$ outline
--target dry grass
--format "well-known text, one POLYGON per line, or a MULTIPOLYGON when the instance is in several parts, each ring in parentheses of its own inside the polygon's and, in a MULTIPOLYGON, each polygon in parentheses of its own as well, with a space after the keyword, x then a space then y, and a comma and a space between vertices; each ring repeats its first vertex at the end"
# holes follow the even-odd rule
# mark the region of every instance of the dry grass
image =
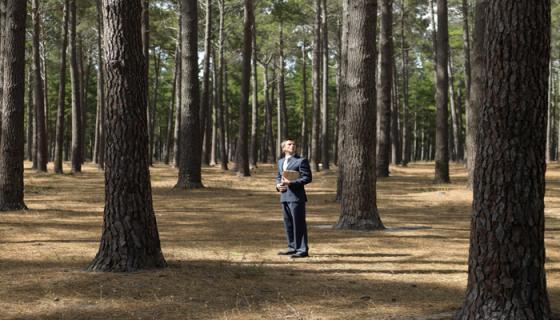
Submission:
MULTIPOLYGON (((152 170, 154 202, 164 253, 170 266, 166 269, 128 274, 87 273, 83 271, 96 253, 101 230, 103 201, 103 174, 91 165, 86 165, 84 173, 77 176, 34 173, 26 166, 26 201, 29 211, 0 213, 0 318, 5 319, 446 319, 461 303, 466 283, 467 259, 471 194, 464 187, 466 178, 464 169, 456 164, 452 168, 452 185, 432 185, 433 163, 418 163, 406 168, 392 168, 393 176, 378 182, 378 205, 384 224, 390 228, 382 232, 344 232, 331 229, 338 217, 338 205, 334 200, 335 172, 318 173, 309 187, 308 219, 311 258, 294 261, 275 253, 285 246, 278 195, 272 190, 274 171, 271 165, 261 165, 251 178, 237 178, 216 168, 204 168, 203 173, 206 189, 186 192, 170 190, 176 179, 175 170, 159 164, 152 170)), ((547 229, 546 235, 549 296, 555 310, 560 308, 560 167, 553 165, 549 168, 546 203, 547 229)))

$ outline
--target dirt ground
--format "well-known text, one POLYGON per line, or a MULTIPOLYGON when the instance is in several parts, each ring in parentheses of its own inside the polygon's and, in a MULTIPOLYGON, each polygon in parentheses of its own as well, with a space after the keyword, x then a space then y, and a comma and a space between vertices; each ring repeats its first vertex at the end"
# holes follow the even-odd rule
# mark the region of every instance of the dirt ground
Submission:
MULTIPOLYGON (((101 231, 103 204, 103 174, 92 165, 85 165, 83 174, 57 176, 52 173, 40 174, 30 170, 30 164, 26 163, 25 181, 27 212, 0 212, 0 319, 448 319, 462 301, 466 284, 471 195, 465 188, 466 172, 460 165, 452 165, 452 185, 433 185, 433 163, 415 163, 406 168, 392 167, 392 176, 378 182, 378 208, 387 230, 379 232, 336 231, 330 227, 338 220, 339 207, 335 200, 335 171, 315 173, 313 183, 308 186, 308 221, 311 258, 294 260, 275 254, 286 247, 278 196, 273 188, 274 169, 272 165, 260 165, 251 178, 240 178, 215 168, 203 168, 203 182, 207 188, 193 191, 172 191, 177 171, 160 163, 151 169, 154 203, 163 251, 169 265, 167 269, 126 274, 83 272, 97 251, 101 231)), ((560 166, 551 164, 547 173, 546 226, 547 280, 550 299, 554 310, 560 311, 560 166)))

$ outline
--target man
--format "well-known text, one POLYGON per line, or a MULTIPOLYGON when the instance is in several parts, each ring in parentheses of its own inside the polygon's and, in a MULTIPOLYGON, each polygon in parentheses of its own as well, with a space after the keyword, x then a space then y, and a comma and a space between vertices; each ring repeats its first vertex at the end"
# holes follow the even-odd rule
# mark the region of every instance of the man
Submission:
POLYGON ((296 145, 294 140, 287 139, 281 143, 281 148, 285 156, 278 161, 278 172, 276 180, 276 188, 280 193, 280 200, 283 212, 285 229, 288 243, 288 247, 287 251, 282 251, 277 254, 282 255, 291 255, 292 258, 303 258, 308 256, 308 245, 307 230, 305 216, 305 203, 307 200, 304 185, 312 181, 312 175, 308 159, 299 157, 296 153, 296 145), (299 178, 290 180, 283 176, 283 172, 287 170, 299 172, 299 178))

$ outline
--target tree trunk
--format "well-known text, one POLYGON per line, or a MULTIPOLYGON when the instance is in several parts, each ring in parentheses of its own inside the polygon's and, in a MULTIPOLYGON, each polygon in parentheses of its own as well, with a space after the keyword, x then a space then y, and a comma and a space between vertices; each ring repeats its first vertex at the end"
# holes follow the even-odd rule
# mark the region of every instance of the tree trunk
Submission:
POLYGON ((173 147, 174 119, 173 117, 175 110, 176 99, 178 86, 177 85, 178 78, 180 71, 180 63, 179 65, 180 57, 180 52, 179 48, 180 44, 178 37, 175 52, 175 65, 174 69, 173 74, 172 95, 168 110, 167 122, 166 137, 164 157, 164 163, 168 165, 170 161, 170 157, 172 148, 173 147))
POLYGON ((156 54, 154 49, 154 86, 152 102, 153 103, 149 104, 151 117, 149 123, 149 154, 150 164, 152 164, 155 152, 155 132, 157 117, 157 104, 159 100, 158 92, 159 93, 161 62, 161 55, 162 53, 160 49, 156 54))
POLYGON ((308 152, 308 130, 307 121, 308 123, 307 116, 307 81, 306 58, 307 60, 306 53, 306 44, 304 40, 301 48, 302 52, 302 56, 301 60, 302 66, 302 94, 303 98, 302 105, 302 113, 301 136, 301 148, 302 152, 301 153, 302 157, 307 158, 309 157, 308 152))
POLYGON ((279 36, 280 34, 279 43, 279 78, 277 79, 278 83, 278 111, 279 113, 278 118, 281 124, 279 134, 279 141, 285 140, 289 137, 288 124, 288 114, 286 104, 285 81, 285 70, 284 51, 283 28, 283 24, 281 21, 279 28, 279 36))
POLYGON ((452 156, 451 158, 455 161, 460 160, 459 154, 461 147, 459 140, 460 138, 459 133, 460 127, 459 129, 458 118, 455 102, 455 90, 454 86, 453 77, 452 63, 451 52, 448 56, 449 59, 447 68, 449 77, 449 85, 448 89, 449 95, 449 103, 451 115, 451 130, 452 136, 453 148, 450 149, 452 156))
POLYGON ((220 21, 219 22, 219 67, 218 76, 219 82, 217 86, 217 93, 218 99, 217 106, 217 111, 218 125, 220 129, 220 150, 221 170, 228 171, 228 157, 226 140, 227 132, 225 121, 224 88, 226 84, 225 79, 224 40, 224 15, 225 13, 224 0, 218 0, 219 6, 220 21))
POLYGON ((103 230, 98 253, 88 267, 89 271, 131 272, 143 269, 166 267, 166 263, 161 250, 157 225, 152 203, 148 156, 145 151, 148 146, 146 111, 147 102, 145 92, 148 85, 145 77, 146 61, 141 50, 140 32, 141 20, 141 0, 103 0, 104 31, 106 64, 107 82, 107 103, 106 122, 108 127, 106 141, 107 152, 105 176, 105 204, 103 230))
POLYGON ((33 32, 33 69, 35 80, 34 100, 37 129, 37 170, 45 172, 47 171, 48 154, 47 142, 47 134, 45 124, 44 90, 41 72, 40 45, 40 17, 38 0, 32 0, 33 32))
POLYGON ((329 60, 328 35, 328 23, 327 18, 328 14, 327 7, 327 0, 322 0, 322 4, 321 8, 322 14, 321 28, 322 54, 322 79, 321 120, 321 154, 322 170, 329 170, 329 164, 330 160, 329 155, 329 134, 328 99, 329 60))
POLYGON ((258 90, 257 67, 257 59, 256 36, 256 25, 253 21, 252 38, 252 98, 251 127, 250 150, 249 154, 250 158, 250 168, 256 168, 257 166, 258 147, 257 143, 258 139, 257 135, 258 129, 258 90))
POLYGON ((72 95, 72 155, 72 172, 73 174, 81 172, 81 145, 81 115, 79 75, 77 56, 76 39, 76 0, 70 0, 70 26, 69 33, 70 39, 71 73, 72 95))
POLYGON ((392 6, 393 0, 381 0, 381 23, 379 51, 380 51, 380 71, 378 88, 377 105, 379 118, 379 134, 377 138, 378 145, 377 164, 377 177, 389 177, 389 171, 391 140, 391 102, 393 70, 393 54, 392 25, 393 21, 392 6))
POLYGON ((553 101, 552 97, 553 93, 553 78, 552 58, 549 62, 549 75, 547 93, 547 108, 546 141, 546 155, 545 155, 547 163, 551 161, 553 152, 552 151, 552 144, 553 128, 552 123, 553 123, 552 119, 553 101))
POLYGON ((448 126, 448 84, 449 82, 447 69, 448 61, 449 44, 448 39, 448 25, 447 0, 437 0, 437 13, 438 17, 437 22, 438 26, 437 31, 436 69, 437 69, 436 105, 437 109, 436 113, 436 144, 435 167, 435 183, 450 183, 449 172, 448 126))
POLYGON ((192 188, 202 188, 201 173, 201 135, 199 114, 200 108, 200 98, 198 74, 198 29, 197 0, 181 0, 182 49, 182 99, 180 128, 179 167, 178 181, 175 188, 187 189, 192 188))
MULTIPOLYGON (((146 82, 149 83, 149 78, 150 60, 149 56, 150 38, 149 13, 150 0, 142 0, 142 11, 141 30, 142 50, 144 58, 146 61, 146 67, 144 77, 146 78, 146 82)), ((151 132, 151 125, 153 117, 150 99, 149 85, 147 85, 145 94, 147 103, 146 105, 147 121, 147 125, 149 141, 147 150, 149 155, 149 164, 152 165, 153 161, 152 147, 153 136, 153 132, 151 132)))
POLYGON ((478 134, 478 142, 474 184, 474 193, 470 243, 468 283, 465 301, 455 319, 553 319, 550 308, 546 285, 544 229, 544 208, 546 157, 546 100, 550 53, 550 1, 537 2, 524 0, 496 0, 489 3, 485 28, 485 39, 483 83, 485 82, 478 134))
POLYGON ((274 140, 272 124, 272 105, 269 93, 269 83, 270 83, 268 71, 269 69, 268 67, 270 60, 267 63, 263 64, 263 72, 264 74, 263 79, 263 83, 265 99, 265 136, 266 134, 265 151, 266 155, 265 156, 266 162, 271 163, 275 163, 275 155, 274 140))
POLYGON ((320 102, 321 96, 320 88, 321 56, 321 0, 315 0, 315 27, 314 34, 315 34, 313 47, 312 72, 312 79, 313 97, 312 101, 313 105, 312 122, 311 156, 313 170, 317 172, 319 171, 320 156, 320 114, 321 106, 320 102))
POLYGON ((473 184, 477 146, 477 134, 479 119, 479 115, 482 104, 483 89, 484 87, 483 77, 485 72, 484 57, 485 36, 484 31, 484 27, 486 23, 486 12, 489 0, 476 0, 475 9, 475 16, 472 55, 471 86, 470 90, 467 117, 467 139, 466 139, 468 179, 467 186, 469 189, 473 189, 473 184))
POLYGON ((212 103, 211 118, 212 122, 211 129, 211 143, 210 162, 210 166, 214 167, 217 163, 217 133, 217 113, 218 112, 217 107, 218 103, 217 86, 219 81, 218 78, 217 61, 216 54, 214 49, 212 49, 212 66, 211 70, 212 74, 212 103))
POLYGON ((96 138, 97 144, 96 151, 97 149, 97 154, 95 158, 100 169, 104 169, 105 155, 105 134, 106 130, 105 117, 105 75, 103 65, 104 61, 102 44, 103 36, 103 25, 101 17, 102 15, 102 9, 98 0, 97 5, 98 18, 97 22, 98 26, 98 60, 97 81, 97 105, 99 121, 97 131, 98 137, 96 138))
POLYGON ((62 30, 61 58, 59 75, 60 79, 59 83, 57 115, 56 132, 55 158, 54 163, 54 169, 55 173, 62 174, 63 172, 63 161, 62 155, 64 139, 64 126, 65 114, 64 110, 66 97, 66 52, 68 45, 68 32, 69 10, 69 0, 65 0, 64 5, 64 14, 62 30))
POLYGON ((204 49, 203 71, 202 88, 202 93, 200 109, 200 123, 201 137, 203 137, 203 147, 201 151, 204 156, 203 159, 203 163, 207 165, 209 164, 208 141, 207 130, 206 130, 208 121, 210 104, 210 57, 212 33, 211 24, 212 26, 212 0, 206 0, 206 10, 205 14, 206 18, 205 32, 204 49))
POLYGON ((24 120, 25 75, 25 37, 27 1, 15 0, 6 0, 6 23, 7 27, 3 32, 3 53, 4 70, 3 79, 3 93, 1 109, 3 113, 0 140, 0 211, 6 211, 27 209, 24 202, 24 120))
POLYGON ((348 46, 347 87, 344 137, 346 152, 355 156, 344 158, 343 175, 343 183, 340 218, 335 228, 340 229, 370 230, 384 229, 376 205, 376 176, 375 172, 376 128, 376 59, 375 55, 376 47, 375 38, 370 35, 375 34, 376 24, 377 0, 356 0, 347 8, 349 17, 348 26, 348 46))
MULTIPOLYGON (((465 100, 464 107, 465 107, 466 113, 467 124, 465 128, 466 130, 467 137, 469 128, 468 124, 469 112, 470 108, 469 105, 471 85, 471 75, 470 40, 469 17, 469 0, 462 0, 463 31, 463 41, 464 63, 465 95, 464 93, 465 100)), ((464 154, 469 150, 463 145, 463 158, 467 157, 468 162, 469 154, 468 153, 464 154)), ((463 143, 467 143, 464 140, 463 143)))
MULTIPOLYGON (((402 154, 400 132, 399 125, 400 125, 399 121, 400 115, 399 94, 397 80, 397 70, 396 65, 394 57, 392 62, 393 74, 393 94, 391 114, 391 152, 391 160, 393 165, 397 165, 402 163, 402 154)), ((404 75, 404 69, 403 71, 403 77, 404 75)), ((404 85, 403 90, 404 92, 404 85)))
POLYGON ((251 70, 251 61, 252 33, 254 17, 253 10, 253 0, 244 0, 244 36, 243 49, 242 72, 240 99, 240 106, 239 110, 240 114, 239 121, 239 132, 237 150, 237 156, 238 175, 243 176, 250 176, 248 146, 248 114, 249 94, 251 70))
MULTIPOLYGON (((36 167, 36 157, 34 157, 35 153, 34 146, 35 141, 34 138, 34 121, 33 92, 33 73, 30 67, 27 72, 27 84, 28 88, 27 109, 27 130, 26 134, 27 140, 27 161, 33 161, 36 167)), ((1 53, 0 56, 4 56, 1 53)))
POLYGON ((338 111, 338 121, 337 125, 339 134, 338 135, 337 146, 338 154, 337 156, 338 160, 336 202, 341 202, 342 197, 344 178, 344 170, 346 146, 345 147, 346 122, 345 118, 347 105, 347 95, 348 89, 347 82, 348 60, 349 34, 349 22, 350 18, 348 9, 350 0, 343 0, 342 5, 341 49, 340 78, 340 103, 338 111))
MULTIPOLYGON (((180 134, 181 123, 180 125, 182 110, 182 62, 182 16, 180 13, 178 16, 177 39, 178 56, 176 60, 176 68, 178 73, 176 81, 177 81, 176 88, 177 86, 175 101, 176 99, 176 106, 175 123, 173 137, 174 142, 173 145, 173 150, 174 166, 178 168, 180 160, 180 142, 181 132, 180 134)), ((178 11, 181 12, 181 1, 178 1, 177 6, 178 11)))
MULTIPOLYGON (((3 89, 3 84, 4 64, 3 55, 4 41, 6 25, 6 0, 0 0, 0 76, 0 91, 0 106, 2 105, 3 89)), ((0 112, 0 131, 1 133, 2 112, 0 112)))

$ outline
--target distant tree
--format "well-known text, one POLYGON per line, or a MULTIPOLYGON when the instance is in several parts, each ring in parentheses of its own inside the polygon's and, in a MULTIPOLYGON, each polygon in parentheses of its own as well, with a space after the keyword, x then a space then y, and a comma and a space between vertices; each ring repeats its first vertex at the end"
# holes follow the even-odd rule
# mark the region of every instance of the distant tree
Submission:
POLYGON ((70 0, 70 22, 69 29, 70 43, 71 73, 72 95, 72 173, 76 173, 81 172, 82 158, 81 144, 82 140, 81 136, 82 132, 81 106, 80 75, 79 71, 76 34, 76 27, 77 23, 76 18, 76 0, 70 0))
POLYGON ((68 45, 68 33, 69 11, 69 0, 64 0, 64 14, 62 28, 61 32, 62 36, 62 41, 60 49, 61 52, 59 78, 58 103, 57 113, 55 153, 54 168, 55 173, 59 174, 63 173, 63 151, 65 119, 65 115, 66 83, 66 53, 68 45))
POLYGON ((328 94, 329 90, 328 86, 329 78, 329 53, 328 30, 328 15, 327 2, 326 0, 322 0, 321 11, 321 38, 322 46, 321 50, 322 58, 322 76, 321 74, 322 85, 321 94, 322 92, 321 103, 321 132, 320 136, 321 146, 320 148, 321 152, 321 161, 323 170, 329 170, 330 166, 329 143, 329 112, 328 107, 329 103, 328 94))
POLYGON ((258 98, 258 94, 257 57, 256 27, 256 23, 253 18, 252 37, 252 55, 251 68, 252 72, 251 76, 252 82, 252 98, 251 103, 252 107, 251 112, 251 125, 250 148, 249 156, 250 168, 256 168, 257 164, 258 150, 258 143, 257 145, 258 137, 258 117, 259 113, 258 98))
POLYGON ((370 35, 375 34, 376 24, 377 0, 355 0, 347 7, 348 13, 348 48, 347 57, 348 61, 345 81, 346 93, 346 102, 344 114, 344 152, 339 160, 344 163, 342 176, 341 213, 335 228, 340 229, 373 230, 378 229, 384 229, 376 205, 376 174, 375 170, 376 122, 376 90, 375 86, 376 78, 376 39, 370 35))
POLYGON ((218 44, 219 58, 218 56, 219 64, 218 79, 219 81, 217 91, 218 98, 217 101, 217 116, 218 126, 220 130, 219 140, 220 152, 221 170, 228 171, 228 158, 226 138, 227 134, 226 121, 225 122, 226 112, 224 97, 224 88, 226 84, 225 77, 224 41, 225 41, 224 35, 225 3, 224 5, 225 0, 218 0, 219 8, 219 37, 218 44))
POLYGON ((315 0, 315 9, 314 34, 312 58, 312 80, 313 96, 312 103, 313 107, 312 116, 312 122, 311 153, 311 160, 314 171, 319 171, 320 155, 320 103, 321 95, 320 86, 321 56, 321 0, 315 0))
POLYGON ((32 3, 33 31, 33 67, 35 82, 34 97, 35 113, 37 128, 37 170, 47 172, 48 153, 47 143, 48 145, 45 116, 45 109, 44 86, 41 71, 40 43, 41 31, 41 26, 39 6, 39 0, 33 0, 32 3))
POLYGON ((105 204, 103 230, 99 250, 96 256, 88 267, 89 271, 106 271, 129 272, 144 269, 165 267, 166 263, 161 250, 157 225, 153 209, 147 149, 148 143, 146 113, 147 98, 144 93, 147 87, 146 70, 146 63, 141 48, 141 0, 103 0, 103 9, 105 49, 106 62, 104 66, 107 76, 107 104, 106 121, 108 130, 106 135, 105 204))
POLYGON ((205 165, 209 165, 210 137, 206 134, 208 133, 207 126, 210 114, 210 98, 211 94, 210 79, 210 67, 212 39, 213 36, 212 31, 212 0, 206 0, 205 21, 204 56, 203 62, 202 85, 200 110, 199 114, 200 118, 200 128, 204 143, 201 150, 203 154, 203 162, 205 165))
POLYGON ((3 85, 3 93, 1 109, 3 113, 0 140, 0 211, 19 210, 26 209, 24 201, 24 138, 24 107, 25 85, 25 40, 27 5, 27 1, 15 0, 6 0, 6 25, 11 26, 3 31, 3 48, 1 60, 4 64, 3 85))
POLYGON ((175 187, 184 189, 191 188, 202 188, 201 173, 201 145, 202 141, 199 116, 200 96, 198 74, 198 0, 181 0, 181 22, 182 34, 181 38, 182 62, 181 60, 182 70, 181 116, 179 134, 179 168, 178 181, 175 187))
MULTIPOLYGON (((553 319, 546 287, 544 234, 545 230, 544 204, 546 163, 545 159, 548 74, 549 70, 551 25, 551 1, 505 0, 488 1, 484 31, 483 103, 480 113, 474 183, 473 213, 471 223, 468 282, 464 304, 454 319, 553 319)), ((485 20, 476 17, 475 30, 482 27, 477 23, 485 20)))

